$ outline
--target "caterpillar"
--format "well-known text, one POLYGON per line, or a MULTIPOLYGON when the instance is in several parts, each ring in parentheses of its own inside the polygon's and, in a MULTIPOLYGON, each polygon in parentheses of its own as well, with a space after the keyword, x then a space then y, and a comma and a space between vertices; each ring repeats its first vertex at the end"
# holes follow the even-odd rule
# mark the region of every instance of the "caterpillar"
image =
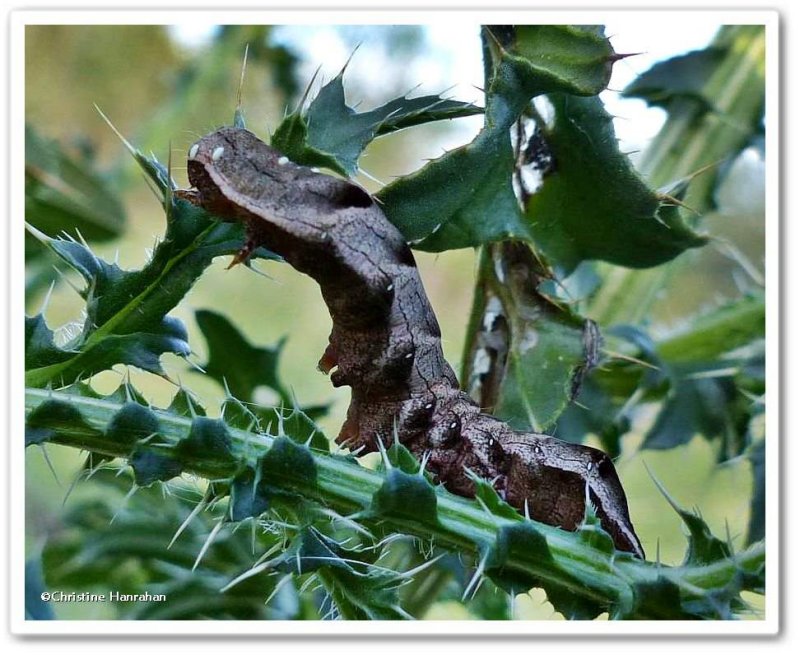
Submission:
POLYGON ((351 403, 336 442, 356 452, 375 452, 379 441, 388 448, 396 438, 417 457, 427 459, 427 468, 449 491, 467 498, 475 494, 475 483, 467 470, 491 482, 500 495, 511 505, 536 520, 568 530, 578 529, 585 516, 585 503, 591 501, 603 527, 611 536, 617 549, 644 558, 644 552, 630 520, 625 494, 611 459, 599 449, 565 442, 544 434, 514 432, 507 424, 483 412, 460 387, 455 374, 443 355, 439 324, 426 294, 409 245, 367 192, 353 183, 295 164, 243 127, 224 127, 204 136, 189 148, 187 166, 191 188, 176 191, 177 196, 196 204, 222 220, 244 223, 248 240, 233 262, 245 261, 257 247, 266 246, 299 271, 312 277, 319 285, 332 320, 332 330, 319 366, 335 387, 351 386, 351 403))

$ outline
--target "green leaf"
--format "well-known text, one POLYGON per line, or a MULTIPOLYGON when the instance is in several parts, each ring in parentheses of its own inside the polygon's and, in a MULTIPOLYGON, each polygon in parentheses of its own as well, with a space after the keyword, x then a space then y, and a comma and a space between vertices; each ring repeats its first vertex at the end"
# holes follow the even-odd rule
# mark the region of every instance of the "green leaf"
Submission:
POLYGON ((185 523, 201 498, 195 486, 176 481, 169 484, 173 493, 167 494, 158 486, 138 490, 124 501, 124 512, 118 509, 129 490, 130 480, 113 470, 98 470, 92 475, 90 500, 70 502, 61 517, 62 527, 47 540, 43 556, 48 588, 106 593, 111 588, 122 593, 165 593, 166 601, 115 602, 112 606, 117 618, 174 620, 187 619, 290 619, 303 617, 293 584, 284 584, 268 605, 264 603, 274 590, 279 579, 268 571, 255 574, 223 592, 219 592, 230 580, 253 565, 254 553, 264 552, 280 541, 275 534, 263 531, 220 529, 196 569, 192 568, 199 552, 220 517, 209 511, 201 511, 185 523), (182 532, 171 547, 167 548, 171 538, 184 523, 182 532))
POLYGON ((494 515, 503 517, 517 522, 520 518, 519 512, 503 500, 489 481, 482 479, 475 475, 470 475, 475 487, 475 497, 494 515))
POLYGON ((624 616, 620 618, 634 618, 636 612, 641 612, 646 605, 648 615, 656 617, 660 620, 677 620, 685 617, 681 602, 680 590, 675 583, 663 576, 658 576, 655 580, 638 582, 634 587, 635 605, 633 609, 634 616, 624 616))
POLYGON ((708 240, 688 227, 674 202, 648 188, 627 157, 619 151, 611 118, 598 98, 581 98, 564 94, 552 94, 547 97, 553 108, 553 122, 538 125, 554 162, 552 172, 544 176, 542 184, 528 199, 525 213, 536 243, 548 257, 570 272, 583 260, 598 259, 633 268, 653 267, 673 259, 687 249, 704 245, 708 240))
POLYGON ((482 252, 477 283, 476 310, 481 314, 476 335, 470 344, 466 359, 470 366, 464 370, 465 387, 481 406, 519 430, 543 431, 550 428, 574 398, 581 386, 585 373, 595 365, 601 340, 595 325, 578 316, 565 304, 542 292, 544 288, 555 283, 552 273, 525 243, 518 242, 488 245, 482 252))
POLYGON ((55 345, 53 331, 49 329, 41 313, 33 317, 25 317, 25 364, 26 370, 60 362, 68 359, 72 356, 71 352, 62 349, 55 345))
MULTIPOLYGON (((614 52, 601 26, 557 25, 518 25, 513 28, 512 42, 501 45, 495 40, 501 54, 490 92, 503 96, 519 109, 533 97, 540 94, 558 92, 589 96, 596 95, 605 89, 611 76, 613 63, 622 57, 614 52)), ((490 34, 494 28, 489 27, 490 34)))
POLYGON ((300 108, 285 118, 272 135, 271 144, 296 163, 311 166, 324 166, 344 175, 354 175, 358 169, 358 159, 368 144, 376 137, 409 127, 433 121, 456 118, 481 113, 482 109, 469 103, 444 99, 439 96, 425 96, 414 98, 398 98, 370 111, 358 113, 346 104, 343 83, 344 70, 332 80, 322 87, 305 112, 300 108))
POLYGON ((680 517, 688 530, 688 543, 684 562, 685 566, 714 564, 713 563, 730 559, 733 553, 730 545, 714 536, 709 527, 699 514, 687 511, 678 504, 659 481, 654 479, 659 490, 673 509, 680 517))
POLYGON ((420 470, 420 464, 412 453, 402 444, 397 441, 386 451, 386 458, 390 466, 397 468, 407 474, 417 474, 420 470))
POLYGON ((260 516, 270 508, 270 494, 268 489, 263 489, 258 483, 258 476, 252 468, 248 467, 233 479, 230 490, 231 499, 230 506, 230 521, 241 521, 247 518, 260 516))
POLYGON ((749 418, 750 402, 737 388, 731 375, 725 371, 730 368, 730 362, 721 361, 711 365, 696 363, 689 365, 676 365, 670 368, 670 390, 654 424, 648 432, 642 445, 642 449, 666 449, 687 443, 698 433, 710 440, 721 435, 726 443, 721 453, 723 457, 741 452, 749 418), (709 373, 713 373, 715 368, 722 369, 717 377, 704 377, 709 373))
POLYGON ((137 446, 132 452, 129 462, 134 472, 136 485, 146 486, 154 482, 171 480, 181 474, 183 467, 180 461, 171 455, 158 452, 145 446, 137 446))
POLYGON ((510 238, 530 238, 530 233, 522 218, 511 184, 514 157, 506 124, 495 128, 485 127, 471 143, 456 149, 431 162, 413 174, 398 179, 383 188, 377 195, 383 210, 387 217, 417 249, 435 252, 451 249, 477 246, 487 242, 510 238))
POLYGON ((415 173, 397 180, 382 189, 378 197, 387 216, 416 248, 433 252, 480 245, 489 242, 512 238, 531 239, 531 232, 520 210, 511 182, 514 160, 509 129, 519 117, 531 99, 539 95, 558 91, 579 94, 597 94, 607 85, 614 59, 613 50, 597 29, 562 26, 525 26, 515 28, 515 42, 503 50, 488 89, 484 128, 470 144, 458 148, 431 162, 415 173), (549 50, 542 50, 537 45, 540 39, 548 44, 549 50))
POLYGON ((599 518, 592 502, 585 502, 585 517, 577 531, 581 542, 594 549, 607 555, 610 561, 615 558, 625 556, 620 552, 616 550, 612 537, 602 526, 599 518))
POLYGON ((409 618, 400 608, 398 588, 406 581, 402 574, 373 564, 369 551, 344 548, 342 544, 312 527, 303 527, 293 539, 289 547, 269 563, 271 568, 297 575, 316 573, 335 606, 329 609, 325 616, 331 615, 350 620, 393 620, 409 618))
POLYGON ((349 620, 399 620, 412 618, 400 607, 398 587, 405 582, 405 578, 395 572, 372 567, 364 573, 354 572, 339 568, 327 568, 319 572, 319 576, 335 605, 341 618, 349 620))
POLYGON ((561 413, 570 403, 574 376, 584 363, 583 328, 553 320, 544 319, 528 325, 521 333, 515 332, 512 340, 506 375, 501 386, 500 401, 495 411, 498 417, 509 422, 513 428, 523 430, 530 428, 540 432, 551 427, 561 413))
POLYGON ((271 566, 278 570, 300 575, 316 571, 322 567, 352 570, 351 564, 341 557, 344 551, 339 544, 313 527, 304 527, 293 538, 290 545, 277 557, 270 562, 271 566))
POLYGON ((763 339, 765 334, 765 297, 763 291, 755 291, 739 298, 731 300, 712 310, 704 312, 692 318, 677 329, 660 339, 657 346, 659 356, 669 362, 683 362, 708 360, 748 344, 758 339, 763 339))
POLYGON ((707 95, 707 82, 718 69, 726 54, 726 50, 718 47, 709 47, 704 49, 694 51, 656 63, 653 67, 641 74, 622 91, 623 97, 644 99, 650 106, 658 106, 669 109, 674 98, 692 98, 707 110, 712 110, 716 99, 707 95))
MULTIPOLYGON (((164 195, 167 212, 167 230, 164 238, 155 249, 149 262, 140 270, 125 271, 96 257, 88 246, 71 240, 51 238, 32 227, 28 230, 47 247, 82 276, 87 284, 81 294, 86 301, 86 319, 82 332, 62 349, 70 355, 58 353, 42 328, 34 322, 31 327, 33 349, 28 356, 29 367, 26 372, 26 383, 31 386, 67 385, 78 379, 85 379, 118 363, 133 365, 151 372, 162 374, 159 358, 162 353, 169 352, 184 356, 189 353, 185 329, 179 321, 166 315, 186 294, 197 278, 216 256, 238 252, 243 240, 243 228, 237 225, 222 223, 189 203, 172 198, 168 172, 156 159, 145 157, 127 144, 139 164, 164 195)), ((275 258, 262 249, 257 256, 275 258)))
POLYGON ((630 430, 632 416, 639 404, 629 402, 635 395, 640 401, 663 401, 654 423, 646 435, 643 448, 665 449, 689 442, 697 433, 711 439, 722 437, 721 459, 726 459, 741 454, 750 441, 747 436, 749 421, 757 407, 749 398, 763 394, 763 359, 759 353, 764 333, 764 298, 757 292, 690 319, 677 329, 655 341, 641 329, 630 326, 615 326, 605 331, 607 337, 619 340, 610 348, 633 355, 634 360, 611 358, 589 374, 584 382, 576 403, 568 407, 559 419, 557 430, 560 437, 569 441, 580 441, 587 433, 597 434, 609 454, 618 453, 620 437, 630 430), (638 365, 635 360, 641 360, 646 366, 638 365))
POLYGON ((180 387, 174 397, 167 410, 170 414, 186 417, 205 416, 206 412, 197 399, 193 396, 191 392, 183 387, 180 387))
POLYGON ((206 375, 216 380, 236 398, 245 402, 253 402, 256 387, 264 386, 275 391, 283 402, 291 403, 291 396, 283 387, 278 378, 278 360, 286 339, 281 340, 274 347, 256 347, 249 343, 242 334, 227 317, 209 310, 197 310, 195 314, 196 321, 206 341, 209 360, 201 366, 206 375))
POLYGON ((46 139, 31 125, 25 125, 25 220, 39 230, 52 236, 67 232, 75 236, 79 234, 89 241, 104 241, 120 236, 125 226, 125 209, 110 185, 108 180, 93 170, 94 162, 71 155, 55 140, 46 139))

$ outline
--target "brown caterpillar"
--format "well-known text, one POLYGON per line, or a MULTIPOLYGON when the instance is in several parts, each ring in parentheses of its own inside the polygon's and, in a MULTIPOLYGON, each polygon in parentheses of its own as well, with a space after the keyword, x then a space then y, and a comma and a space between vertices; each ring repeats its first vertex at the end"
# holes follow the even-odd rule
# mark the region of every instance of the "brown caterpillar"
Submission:
POLYGON ((449 491, 467 497, 474 495, 474 484, 465 469, 493 482, 496 489, 515 508, 527 511, 531 518, 572 531, 582 523, 587 496, 618 549, 645 556, 630 520, 625 495, 611 459, 599 450, 565 442, 543 434, 516 432, 494 417, 484 414, 468 395, 459 389, 457 378, 443 356, 438 322, 426 295, 411 251, 400 232, 390 223, 368 193, 355 184, 296 165, 244 128, 226 127, 206 135, 189 148, 188 175, 193 188, 175 193, 225 220, 245 223, 249 240, 233 263, 245 260, 256 247, 263 245, 318 282, 333 321, 329 343, 318 365, 336 385, 352 387, 352 404, 336 442, 364 452, 376 451, 378 438, 389 447, 397 434, 401 442, 418 457, 428 456, 427 467, 449 491))

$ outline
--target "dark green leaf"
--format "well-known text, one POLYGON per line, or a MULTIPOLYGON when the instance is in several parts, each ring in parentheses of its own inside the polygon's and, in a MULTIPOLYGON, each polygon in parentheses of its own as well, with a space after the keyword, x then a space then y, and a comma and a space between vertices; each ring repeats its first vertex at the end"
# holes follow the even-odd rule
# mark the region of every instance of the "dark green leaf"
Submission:
POLYGON ((515 334, 512 341, 507 370, 501 389, 501 400, 496 410, 496 414, 515 428, 522 430, 532 428, 539 432, 549 429, 561 413, 570 403, 574 376, 584 362, 583 328, 542 317, 544 320, 532 322, 521 334, 515 334))
POLYGON ((718 47, 709 47, 702 50, 697 50, 657 63, 651 68, 640 75, 624 89, 621 96, 640 98, 646 101, 649 105, 669 108, 674 98, 688 97, 694 99, 706 110, 712 110, 716 99, 707 95, 707 84, 712 75, 717 71, 726 54, 726 50, 718 47))
POLYGON ((536 242, 551 259, 570 272, 583 260, 598 259, 633 268, 652 267, 673 259, 686 249, 704 245, 707 239, 691 230, 682 218, 676 205, 647 187, 626 156, 619 151, 611 119, 598 98, 582 98, 564 94, 552 94, 547 97, 553 108, 553 123, 539 125, 554 161, 553 171, 544 176, 542 184, 527 200, 526 216, 536 242))
POLYGON ((320 578, 335 604, 338 616, 348 620, 399 620, 411 618, 402 609, 399 602, 398 588, 406 579, 399 574, 377 567, 370 567, 363 573, 347 570, 340 567, 327 568, 319 573, 320 578))
POLYGON ((609 561, 614 558, 625 556, 616 551, 612 537, 602 526, 599 518, 592 503, 587 501, 585 504, 585 516, 583 522, 577 531, 580 538, 581 542, 609 556, 609 561))
POLYGON ((270 506, 270 492, 258 484, 258 477, 253 469, 248 468, 235 477, 231 485, 230 519, 234 521, 241 521, 247 518, 261 516, 270 506))
POLYGON ((271 566, 278 570, 300 575, 315 571, 322 567, 331 568, 338 568, 353 571, 351 564, 343 559, 344 550, 333 540, 312 527, 305 527, 292 540, 291 544, 276 558, 271 561, 271 566))
POLYGON ((507 124, 493 129, 486 126, 471 143, 449 152, 442 157, 431 162, 413 174, 400 178, 383 188, 377 195, 386 215, 415 247, 422 250, 435 251, 477 246, 487 242, 510 238, 530 238, 530 233, 522 218, 511 184, 513 156, 507 124))
POLYGON ((411 452, 405 446, 396 441, 386 452, 386 456, 390 465, 397 468, 407 474, 417 474, 420 469, 420 464, 411 452))
POLYGON ((455 118, 481 113, 481 109, 469 103, 447 100, 437 96, 427 96, 415 98, 398 98, 380 107, 366 112, 358 113, 346 104, 343 83, 343 70, 339 75, 322 87, 304 114, 300 108, 285 118, 275 131, 271 141, 272 145, 298 164, 327 167, 344 175, 353 175, 358 169, 358 159, 365 148, 375 137, 412 126, 438 120, 455 118))
POLYGON ((521 515, 512 507, 501 498, 490 482, 474 475, 471 477, 475 486, 475 497, 495 515, 518 521, 521 515))
POLYGON ((512 42, 504 46, 490 92, 502 95, 520 108, 531 98, 542 93, 562 92, 577 95, 596 95, 605 89, 611 76, 613 63, 621 57, 615 54, 601 26, 561 25, 518 25, 513 28, 514 32, 512 42))
POLYGON ((704 565, 729 559, 733 554, 730 546, 713 535, 709 527, 699 514, 685 510, 673 499, 666 489, 659 481, 654 479, 657 486, 670 505, 681 518, 689 533, 687 549, 683 565, 704 565))
POLYGON ((328 439, 313 419, 327 414, 329 405, 311 406, 302 408, 292 407, 284 407, 272 409, 279 427, 279 434, 284 434, 299 443, 308 444, 312 449, 326 453, 330 451, 330 444, 328 439))
POLYGON ((701 434, 710 440, 721 435, 727 444, 722 453, 723 458, 734 452, 741 452, 749 418, 750 402, 738 390, 730 374, 726 375, 724 369, 730 366, 729 362, 720 361, 712 365, 693 364, 683 366, 677 365, 670 368, 670 390, 654 424, 645 437, 642 449, 665 449, 688 443, 696 434, 701 434), (698 373, 702 374, 712 372, 715 368, 723 369, 719 377, 697 377, 698 373))
POLYGON ((145 486, 157 481, 167 481, 181 474, 182 470, 182 464, 170 455, 158 452, 146 446, 137 446, 128 461, 134 472, 136 485, 145 486))
POLYGON ((706 564, 727 559, 732 556, 732 550, 727 543, 715 537, 706 523, 699 515, 682 510, 679 514, 689 531, 689 543, 684 564, 690 565, 706 564))
POLYGON ((49 329, 44 318, 40 313, 33 317, 25 317, 25 366, 27 370, 61 362, 72 357, 72 352, 64 350, 55 345, 53 331, 49 329))
POLYGON ((531 238, 531 232, 520 210, 510 181, 514 165, 509 129, 534 96, 558 91, 580 94, 596 94, 606 86, 614 57, 608 41, 596 30, 563 26, 524 26, 517 29, 515 44, 509 49, 503 50, 488 91, 484 128, 470 144, 454 150, 431 162, 415 173, 387 185, 378 195, 386 215, 419 250, 437 251, 477 246, 488 242, 511 238, 531 238), (542 50, 536 45, 540 40, 549 44, 549 50, 542 50))
POLYGON ((265 386, 275 391, 282 401, 289 403, 291 399, 290 395, 278 381, 278 360, 286 339, 281 340, 273 347, 257 347, 250 344, 228 318, 215 312, 207 310, 197 310, 195 314, 196 321, 207 343, 208 361, 202 365, 205 374, 216 380, 228 390, 230 394, 242 401, 251 402, 257 387, 265 386))
POLYGON ((398 587, 404 582, 403 575, 382 567, 374 566, 368 552, 345 548, 341 544, 312 527, 305 527, 295 536, 288 548, 270 562, 272 568, 298 575, 315 572, 336 607, 328 610, 335 616, 351 620, 394 620, 408 618, 399 605, 398 587))
MULTIPOLYGON (((154 251, 151 260, 139 271, 125 271, 96 257, 87 246, 74 241, 53 239, 31 228, 33 235, 85 278, 86 319, 83 330, 65 350, 68 357, 53 350, 40 331, 36 339, 45 348, 33 352, 25 381, 29 386, 66 385, 79 378, 85 378, 119 363, 130 364, 152 372, 161 373, 159 358, 164 351, 186 356, 189 351, 184 327, 178 320, 165 316, 183 297, 215 256, 238 252, 243 240, 242 226, 222 223, 185 201, 170 199, 166 236, 154 251)), ((156 161, 135 152, 136 160, 167 195, 170 187, 166 170, 156 161)), ((261 250, 257 256, 275 257, 261 250)))

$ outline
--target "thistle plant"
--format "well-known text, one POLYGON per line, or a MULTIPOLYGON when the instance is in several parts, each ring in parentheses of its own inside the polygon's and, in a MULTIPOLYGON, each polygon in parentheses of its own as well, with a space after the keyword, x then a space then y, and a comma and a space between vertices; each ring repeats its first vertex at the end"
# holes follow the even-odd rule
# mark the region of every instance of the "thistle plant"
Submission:
MULTIPOLYGON (((67 265, 82 277, 83 324, 65 344, 58 341, 42 312, 26 318, 26 447, 67 447, 89 453, 75 486, 98 485, 103 496, 66 503, 60 529, 42 548, 40 585, 90 589, 100 584, 133 594, 166 594, 167 602, 118 603, 118 617, 146 619, 407 619, 423 617, 435 601, 454 599, 479 618, 513 618, 513 598, 540 587, 555 610, 569 619, 732 619, 750 615, 746 592, 765 594, 763 435, 757 430, 763 410, 764 295, 756 277, 738 297, 690 318, 671 333, 652 334, 647 323, 659 293, 683 265, 685 252, 722 243, 702 226, 725 167, 760 136, 763 107, 763 28, 749 26, 723 27, 708 48, 654 66, 623 92, 667 109, 666 124, 635 166, 617 145, 611 118, 599 97, 619 59, 599 26, 485 26, 481 33, 485 72, 485 107, 440 96, 400 97, 368 112, 345 104, 345 71, 306 96, 272 133, 272 144, 294 162, 353 176, 366 145, 381 136, 426 123, 483 113, 484 126, 471 142, 392 182, 376 194, 384 211, 415 249, 436 252, 468 247, 478 249, 478 271, 461 372, 462 385, 479 403, 516 428, 552 432, 577 443, 594 434, 612 457, 618 455, 643 406, 656 409, 641 448, 672 449, 698 433, 719 444, 720 460, 744 456, 753 460, 753 505, 745 548, 713 534, 699 513, 682 508, 663 491, 687 528, 687 555, 677 567, 617 551, 588 502, 584 521, 574 533, 536 522, 505 503, 489 481, 475 478, 475 499, 459 498, 436 485, 426 467, 398 442, 380 450, 377 466, 367 468, 354 453, 334 448, 315 422, 328 410, 290 391, 277 373, 282 346, 248 342, 231 319, 208 307, 194 312, 209 353, 202 369, 226 390, 220 408, 204 407, 188 384, 180 383, 169 406, 153 407, 130 380, 104 396, 92 386, 93 377, 120 364, 164 377, 163 354, 187 357, 193 350, 185 325, 171 314, 216 258, 239 252, 245 234, 175 195, 171 169, 123 139, 162 204, 167 229, 145 266, 135 271, 104 261, 80 236, 52 236, 52 226, 35 218, 50 177, 31 170, 28 213, 31 247, 67 265), (274 407, 257 403, 258 389, 267 387, 278 400, 274 407)), ((49 607, 31 603, 30 618, 47 618, 49 607)), ((27 584, 37 585, 36 565, 30 566, 27 584)), ((253 260, 278 258, 259 248, 253 260)))

